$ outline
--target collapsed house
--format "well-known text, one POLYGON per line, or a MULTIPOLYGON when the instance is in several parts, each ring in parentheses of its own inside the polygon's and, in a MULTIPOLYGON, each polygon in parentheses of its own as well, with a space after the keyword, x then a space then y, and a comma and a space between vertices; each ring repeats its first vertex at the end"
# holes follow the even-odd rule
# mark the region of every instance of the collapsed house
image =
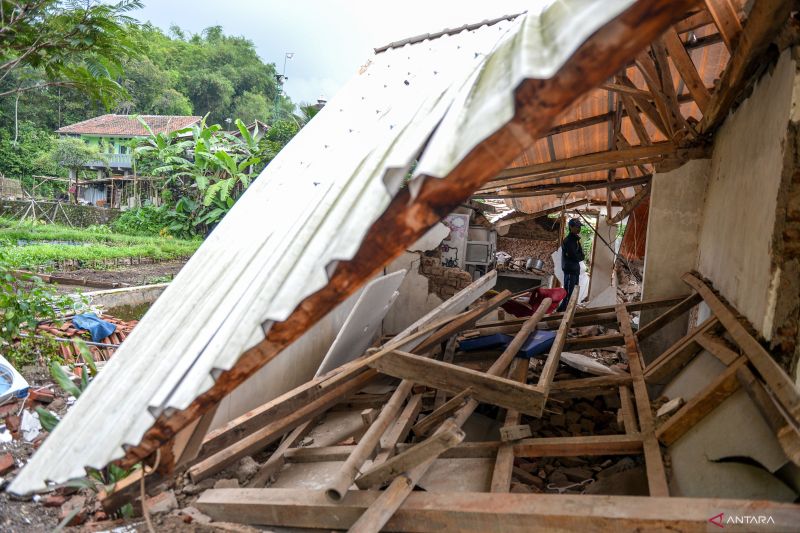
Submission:
MULTIPOLYGON (((9 488, 19 494, 45 490, 114 461, 122 467, 145 464, 103 499, 108 510, 186 475, 194 485, 269 449, 244 488, 215 488, 203 492, 195 505, 214 519, 277 526, 379 531, 580 529, 593 520, 605 527, 697 529, 730 523, 797 527, 800 482, 799 317, 797 138, 798 27, 790 1, 602 1, 560 1, 541 10, 401 41, 379 49, 359 73, 274 160, 182 270, 9 488), (527 217, 584 208, 598 211, 597 239, 608 239, 621 221, 647 205, 625 257, 644 257, 642 301, 579 308, 577 289, 563 313, 548 314, 547 299, 531 317, 499 319, 494 311, 513 296, 509 290, 492 292, 499 274, 491 269, 471 282, 451 275, 451 298, 431 297, 417 251, 432 250, 449 234, 436 223, 469 199, 502 199, 527 217), (622 455, 641 468, 644 492, 620 481, 591 495, 588 487, 629 470, 614 460, 622 455), (615 369, 587 355, 594 348, 619 354, 615 369), (538 353, 529 344, 540 332, 549 332, 550 347, 538 353), (504 340, 467 351, 465 341, 497 336, 504 340)), ((592 268, 594 297, 610 287, 616 251, 596 245, 592 268)))

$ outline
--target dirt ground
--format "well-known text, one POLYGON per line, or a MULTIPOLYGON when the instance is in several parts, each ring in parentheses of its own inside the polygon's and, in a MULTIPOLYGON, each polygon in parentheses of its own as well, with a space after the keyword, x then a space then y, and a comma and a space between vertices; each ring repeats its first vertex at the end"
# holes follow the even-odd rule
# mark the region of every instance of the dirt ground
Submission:
MULTIPOLYGON (((82 279, 100 281, 108 283, 122 283, 133 286, 167 282, 174 277, 186 262, 184 259, 154 263, 145 263, 127 266, 118 269, 108 270, 83 269, 53 273, 53 275, 75 279, 82 279)), ((101 289, 76 285, 59 284, 58 292, 67 293, 74 292, 79 289, 85 292, 101 289)))

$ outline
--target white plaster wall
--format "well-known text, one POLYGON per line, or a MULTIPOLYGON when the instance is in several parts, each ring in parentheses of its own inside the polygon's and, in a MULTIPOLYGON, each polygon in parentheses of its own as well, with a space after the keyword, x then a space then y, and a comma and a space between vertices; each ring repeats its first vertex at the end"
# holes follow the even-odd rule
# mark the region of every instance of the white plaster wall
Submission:
MULTIPOLYGON (((683 274, 695 268, 707 181, 711 170, 711 159, 692 160, 675 170, 654 175, 652 182, 643 281, 643 299, 665 298, 689 293, 691 289, 680 279, 683 274)), ((686 333, 688 325, 688 313, 663 328, 641 343, 641 348, 646 362, 650 362, 686 333)), ((664 310, 656 309, 641 312, 640 325, 644 325, 659 316, 664 310)))
POLYGON ((591 276, 589 294, 588 298, 591 301, 606 289, 611 286, 615 255, 615 250, 618 226, 608 224, 605 216, 598 216, 596 232, 592 249, 591 276))
POLYGON ((796 65, 788 49, 783 53, 773 71, 761 79, 750 97, 726 121, 716 135, 712 165, 700 235, 697 268, 702 274, 712 280, 716 288, 769 340, 772 332, 772 325, 779 272, 773 272, 771 266, 771 247, 776 215, 777 198, 784 159, 784 141, 790 116, 796 65))
POLYGON ((680 279, 683 274, 695 268, 708 177, 711 172, 711 159, 700 159, 691 161, 672 171, 655 175, 652 180, 643 282, 643 299, 663 298, 683 294, 689 294, 690 290, 680 279))
POLYGON ((384 334, 391 335, 397 334, 443 302, 437 295, 428 293, 428 279, 419 273, 420 254, 412 252, 406 252, 385 267, 384 272, 387 274, 403 269, 407 270, 407 274, 399 289, 399 294, 393 306, 386 315, 383 324, 384 334))

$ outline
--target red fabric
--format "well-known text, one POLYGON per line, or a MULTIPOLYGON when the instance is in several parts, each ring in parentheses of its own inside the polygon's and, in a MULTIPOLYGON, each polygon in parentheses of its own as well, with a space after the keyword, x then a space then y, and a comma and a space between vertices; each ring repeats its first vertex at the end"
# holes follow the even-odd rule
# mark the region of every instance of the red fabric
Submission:
POLYGON ((550 289, 544 288, 538 288, 531 295, 530 303, 532 310, 536 310, 545 298, 552 298, 552 303, 546 314, 552 314, 558 307, 561 301, 566 298, 567 292, 565 288, 554 288, 550 289))

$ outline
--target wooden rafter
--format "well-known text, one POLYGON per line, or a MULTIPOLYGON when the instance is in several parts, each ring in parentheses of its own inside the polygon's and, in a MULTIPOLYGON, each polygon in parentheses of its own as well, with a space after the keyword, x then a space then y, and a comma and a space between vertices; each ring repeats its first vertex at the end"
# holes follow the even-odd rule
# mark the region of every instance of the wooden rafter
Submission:
POLYGON ((677 70, 702 113, 704 113, 710 98, 710 94, 698 72, 697 69, 678 34, 674 28, 669 28, 662 38, 665 46, 677 70))
POLYGON ((609 222, 613 225, 619 223, 626 217, 645 199, 649 196, 651 189, 648 182, 648 184, 640 189, 631 199, 624 203, 622 210, 611 218, 609 222))
POLYGON ((732 51, 736 49, 742 29, 742 25, 735 9, 730 0, 705 0, 705 2, 708 12, 716 25, 729 51, 732 51))
POLYGON ((754 4, 745 23, 740 41, 741 45, 735 48, 720 81, 720 90, 714 93, 700 124, 700 132, 704 134, 711 132, 720 125, 760 64, 769 45, 780 30, 788 22, 793 2, 786 0, 758 0, 754 4))
POLYGON ((493 199, 504 198, 527 197, 565 194, 573 192, 584 192, 590 190, 604 189, 617 190, 628 187, 643 185, 650 182, 652 175, 648 175, 621 180, 616 180, 610 184, 606 179, 598 180, 542 185, 523 188, 509 188, 508 190, 495 193, 478 193, 473 196, 477 199, 493 199))

